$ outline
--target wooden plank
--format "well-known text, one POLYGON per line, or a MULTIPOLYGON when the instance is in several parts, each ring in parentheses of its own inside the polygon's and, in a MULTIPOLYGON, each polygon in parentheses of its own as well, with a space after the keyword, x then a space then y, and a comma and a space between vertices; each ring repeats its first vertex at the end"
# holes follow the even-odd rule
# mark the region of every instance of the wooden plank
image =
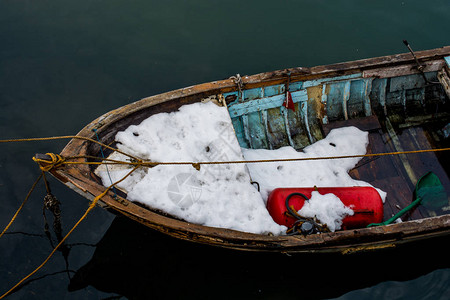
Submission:
POLYGON ((449 76, 444 68, 442 68, 442 69, 438 71, 438 76, 437 76, 448 97, 450 98, 450 80, 449 76))
POLYGON ((325 92, 326 96, 326 114, 329 122, 331 122, 344 119, 344 113, 343 103, 342 99, 344 99, 346 90, 347 82, 338 82, 336 83, 331 83, 327 85, 325 92))
MULTIPOLYGON (((360 160, 356 166, 352 169, 350 174, 356 179, 359 179, 370 182, 377 180, 384 180, 387 178, 402 176, 395 167, 391 157, 389 156, 382 156, 380 157, 366 157, 360 160)), ((369 145, 367 149, 367 154, 376 153, 386 153, 387 151, 382 138, 379 131, 369 132, 369 145)))
POLYGON ((285 125, 286 135, 288 139, 289 145, 294 148, 295 148, 295 146, 291 136, 291 132, 290 123, 288 119, 288 111, 291 111, 282 105, 280 108, 281 115, 283 116, 285 125))
POLYGON ((372 77, 367 79, 355 80, 351 81, 350 91, 349 98, 347 104, 348 118, 357 118, 372 115, 371 102, 369 95, 372 87, 372 77))
MULTIPOLYGON (((368 70, 364 71, 362 77, 367 78, 373 77, 378 78, 387 78, 401 76, 416 74, 420 74, 420 72, 417 68, 417 65, 414 61, 414 63, 393 67, 391 66, 387 67, 368 70)), ((445 63, 444 60, 437 60, 435 61, 423 62, 424 67, 423 72, 435 72, 442 68, 445 63)))
MULTIPOLYGON (((229 107, 229 112, 231 117, 235 117, 243 115, 270 109, 274 108, 281 107, 286 97, 284 93, 283 94, 251 100, 243 102, 232 104, 229 107)), ((291 93, 293 102, 296 103, 308 100, 306 90, 301 90, 291 93)))
MULTIPOLYGON (((352 178, 365 181, 382 190, 387 193, 384 209, 385 219, 388 219, 400 210, 411 203, 414 188, 409 182, 399 167, 402 161, 395 157, 389 156, 383 156, 375 158, 362 158, 359 162, 349 173, 352 178)), ((365 131, 369 131, 369 144, 367 149, 367 153, 384 153, 392 151, 387 147, 383 136, 382 127, 376 116, 352 119, 345 121, 337 121, 323 126, 323 129, 326 134, 332 129, 348 126, 354 126, 365 131)), ((405 221, 408 218, 422 218, 427 213, 421 213, 418 209, 405 217, 405 221)))
POLYGON ((266 97, 270 97, 282 94, 286 93, 285 92, 285 84, 274 84, 276 85, 265 86, 264 89, 264 96, 266 97))
MULTIPOLYGON (((370 182, 373 185, 388 193, 384 205, 384 219, 386 220, 390 218, 402 209, 411 203, 413 193, 413 189, 409 188, 407 183, 403 177, 399 176, 395 177, 389 177, 382 180, 377 180, 370 182)), ((403 220, 407 220, 408 218, 415 219, 419 219, 423 216, 416 210, 407 215, 404 216, 403 220)))
MULTIPOLYGON (((415 64, 414 59, 410 53, 404 53, 402 54, 391 55, 354 61, 314 67, 309 68, 305 67, 288 68, 271 72, 267 72, 249 76, 243 76, 243 82, 250 87, 254 87, 263 85, 267 82, 284 82, 288 80, 286 74, 291 73, 291 82, 311 80, 328 73, 332 76, 337 76, 342 75, 342 72, 355 73, 375 68, 384 68, 390 66, 398 67, 399 64, 406 63, 415 64)), ((416 56, 423 64, 430 60, 450 55, 450 46, 446 46, 440 48, 429 50, 415 52, 416 56)), ((215 85, 220 85, 225 82, 234 84, 233 80, 225 80, 223 81, 217 81, 215 85)))
POLYGON ((304 89, 324 84, 335 83, 344 81, 347 82, 347 81, 361 78, 362 74, 363 73, 356 73, 354 74, 331 77, 320 78, 313 80, 308 80, 303 82, 303 87, 304 89))
POLYGON ((249 146, 248 142, 245 138, 244 133, 244 129, 241 118, 240 117, 236 117, 231 119, 238 141, 240 146, 244 148, 249 148, 249 146))
POLYGON ((269 143, 272 145, 273 149, 277 149, 283 146, 289 145, 289 143, 285 128, 285 124, 284 117, 281 113, 280 108, 273 108, 268 110, 267 109, 268 137, 269 143))
POLYGON ((298 150, 302 149, 310 144, 310 134, 307 126, 304 121, 307 121, 307 102, 303 102, 295 104, 295 112, 291 110, 287 110, 287 113, 290 131, 291 138, 294 145, 294 148, 298 150))
POLYGON ((372 83, 373 79, 371 78, 364 80, 364 87, 362 96, 363 98, 364 107, 365 115, 367 116, 371 116, 372 114, 371 101, 369 95, 372 88, 372 83))
POLYGON ((401 76, 391 78, 390 83, 390 92, 401 91, 409 89, 413 89, 422 88, 424 87, 426 83, 422 76, 423 75, 416 74, 415 75, 401 76))
MULTIPOLYGON (((435 153, 431 152, 423 153, 413 154, 408 156, 410 164, 418 176, 422 176, 431 171, 435 173, 439 178, 445 189, 448 195, 450 195, 450 180, 446 172, 437 157, 435 153)), ((421 127, 412 127, 403 131, 403 132, 399 137, 403 147, 406 150, 429 149, 433 148, 427 136, 427 132, 421 127)), ((439 209, 432 212, 428 212, 428 215, 440 215, 444 212, 439 209)))
POLYGON ((370 116, 368 117, 359 118, 355 119, 352 119, 344 121, 338 121, 332 122, 328 124, 323 124, 322 127, 325 135, 329 135, 328 134, 332 129, 337 128, 348 126, 354 126, 364 131, 372 131, 377 130, 381 128, 381 126, 376 116, 370 116))
POLYGON ((243 101, 253 100, 256 99, 261 98, 261 95, 263 88, 255 88, 253 89, 246 89, 244 93, 243 101))
POLYGON ((248 114, 248 126, 249 138, 251 141, 251 145, 252 149, 268 149, 267 139, 264 126, 263 119, 262 121, 260 112, 253 112, 255 113, 248 114))
POLYGON ((374 109, 376 114, 381 115, 387 115, 386 99, 386 95, 387 79, 385 78, 383 79, 373 79, 370 93, 369 95, 371 103, 372 108, 374 109))
POLYGON ((268 148, 268 149, 272 150, 273 148, 273 144, 272 146, 271 140, 269 136, 268 119, 268 117, 267 110, 265 110, 261 112, 261 119, 262 123, 264 126, 264 130, 266 137, 268 148))
POLYGON ((323 138, 322 131, 322 120, 324 113, 324 109, 325 105, 323 105, 322 100, 322 96, 323 86, 319 85, 314 87, 307 88, 308 100, 307 102, 303 103, 302 107, 301 107, 304 111, 303 115, 305 116, 304 120, 305 126, 308 131, 308 136, 311 143, 312 143, 323 138))

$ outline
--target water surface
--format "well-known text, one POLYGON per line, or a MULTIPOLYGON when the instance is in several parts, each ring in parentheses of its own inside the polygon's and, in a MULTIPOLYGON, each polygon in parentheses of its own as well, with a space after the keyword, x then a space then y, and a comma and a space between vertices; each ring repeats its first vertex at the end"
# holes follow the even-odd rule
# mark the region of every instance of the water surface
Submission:
MULTIPOLYGON (((448 1, 297 1, 183 1, 179 0, 157 1, 8 1, 0 1, 0 138, 26 138, 75 134, 86 124, 105 112, 144 97, 198 83, 227 78, 237 73, 242 75, 299 66, 312 66, 405 52, 402 40, 407 38, 416 51, 449 45, 450 7, 448 1)), ((114 244, 129 243, 134 250, 141 245, 156 264, 144 263, 132 273, 123 273, 123 283, 142 283, 133 287, 147 297, 151 291, 162 297, 171 297, 171 291, 182 285, 183 298, 194 298, 202 287, 202 281, 223 283, 212 296, 231 295, 235 297, 273 298, 282 295, 296 299, 294 290, 307 290, 306 297, 352 299, 447 299, 450 295, 450 272, 446 263, 441 263, 436 251, 419 252, 409 258, 422 262, 415 268, 407 268, 395 276, 382 275, 374 280, 341 282, 334 290, 330 279, 322 285, 311 285, 311 280, 291 280, 295 273, 290 273, 284 286, 282 274, 273 275, 274 265, 285 260, 274 256, 258 257, 260 266, 253 256, 242 269, 236 262, 246 262, 244 255, 200 248, 200 253, 208 254, 209 264, 198 262, 203 256, 190 260, 183 254, 193 250, 184 243, 160 238, 132 227, 125 241, 118 238, 108 245, 113 253, 101 255, 112 265, 117 261, 114 244), (147 234, 158 246, 172 251, 156 250, 141 240, 147 234), (139 278, 154 280, 147 287, 139 278), (233 265, 222 273, 217 268, 233 265), (328 294, 319 291, 331 288, 328 294), (184 277, 175 276, 179 270, 184 277)), ((97 243, 106 235, 115 216, 97 207, 68 240, 72 246, 68 259, 68 275, 64 257, 59 252, 34 278, 43 278, 31 282, 12 295, 11 299, 80 299, 98 299, 127 294, 124 290, 105 283, 85 286, 72 284, 69 292, 69 279, 91 260, 97 243)), ((4 292, 43 261, 52 249, 43 232, 42 201, 46 189, 40 185, 8 234, 0 239, 0 292, 4 292)), ((59 152, 67 141, 0 144, 0 228, 4 228, 40 172, 30 158, 36 153, 59 152)), ((88 201, 50 178, 53 192, 62 203, 63 228, 66 233, 88 206, 88 201)), ((288 268, 299 269, 300 279, 308 276, 308 269, 302 269, 301 259, 288 268)), ((324 277, 339 276, 339 262, 334 270, 330 267, 324 277)), ((373 270, 357 268, 362 277, 372 278, 373 270)), ((93 268, 92 274, 107 276, 93 268)), ((386 274, 394 266, 385 264, 386 274)), ((112 273, 120 278, 122 272, 112 273)), ((134 260, 130 266, 140 263, 134 260)))

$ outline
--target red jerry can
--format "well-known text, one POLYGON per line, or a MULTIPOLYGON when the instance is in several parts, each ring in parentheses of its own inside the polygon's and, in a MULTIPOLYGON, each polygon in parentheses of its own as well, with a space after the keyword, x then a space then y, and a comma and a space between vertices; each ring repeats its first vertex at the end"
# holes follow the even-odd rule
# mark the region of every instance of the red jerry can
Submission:
MULTIPOLYGON (((293 193, 301 193, 310 199, 312 191, 317 191, 323 195, 331 193, 338 197, 344 205, 350 208, 354 211, 354 215, 345 217, 341 228, 346 229, 362 228, 372 223, 381 223, 383 220, 383 205, 382 200, 378 192, 372 187, 357 187, 326 187, 318 188, 314 187, 310 188, 277 188, 270 193, 267 203, 267 208, 274 221, 279 224, 291 227, 295 223, 296 219, 286 214, 287 210, 286 205, 286 198, 293 193)), ((292 195, 289 200, 289 205, 294 207, 297 212, 304 206, 305 198, 299 195, 292 195)))

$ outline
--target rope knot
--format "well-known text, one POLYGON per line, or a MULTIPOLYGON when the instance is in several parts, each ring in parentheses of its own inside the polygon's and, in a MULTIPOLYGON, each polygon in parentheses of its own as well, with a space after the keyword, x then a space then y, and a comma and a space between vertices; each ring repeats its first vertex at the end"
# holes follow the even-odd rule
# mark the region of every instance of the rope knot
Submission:
POLYGON ((55 168, 58 168, 64 164, 65 160, 65 158, 58 154, 50 153, 46 153, 45 155, 41 154, 36 154, 36 155, 33 159, 39 166, 42 171, 49 171, 55 168))

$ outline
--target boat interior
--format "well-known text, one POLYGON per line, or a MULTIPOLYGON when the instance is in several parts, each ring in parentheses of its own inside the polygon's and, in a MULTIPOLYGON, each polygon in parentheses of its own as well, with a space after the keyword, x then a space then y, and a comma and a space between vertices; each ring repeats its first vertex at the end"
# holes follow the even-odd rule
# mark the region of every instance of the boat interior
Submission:
MULTIPOLYGON (((216 100, 227 106, 240 147, 258 149, 275 149, 289 145, 299 151, 311 144, 323 138, 334 128, 354 126, 369 133, 369 142, 367 153, 381 153, 446 148, 450 147, 450 94, 448 73, 450 62, 450 57, 438 60, 431 60, 424 63, 424 71, 419 72, 414 64, 382 67, 363 71, 342 72, 341 76, 311 76, 306 80, 291 78, 289 72, 284 72, 285 79, 272 83, 260 83, 253 88, 240 84, 236 80, 236 86, 229 92, 188 96, 169 101, 163 105, 150 106, 116 122, 113 130, 105 130, 100 135, 103 142, 114 146, 114 134, 132 124, 137 124, 154 113, 174 111, 182 105, 200 101, 216 100), (287 90, 291 93, 294 109, 286 108, 284 104, 287 90)), ((430 171, 434 172, 440 179, 448 195, 450 195, 450 163, 447 152, 428 152, 363 158, 349 173, 354 179, 363 180, 388 193, 384 207, 384 220, 388 219, 412 202, 414 198, 415 185, 421 176, 430 171)), ((448 203, 443 206, 431 209, 419 206, 402 217, 405 221, 446 214, 450 207, 448 203)), ((100 157, 100 146, 91 143, 88 153, 100 157)))
MULTIPOLYGON (((233 92, 224 95, 240 145, 246 148, 256 148, 273 149, 289 145, 299 150, 324 137, 334 128, 354 126, 369 133, 369 142, 367 153, 383 153, 445 148, 450 147, 450 103, 446 88, 438 79, 439 71, 393 76, 398 70, 380 70, 376 73, 359 73, 331 78, 277 85, 233 92), (287 88, 290 92, 295 106, 295 110, 289 109, 283 106, 287 88)), ((430 171, 434 172, 440 179, 448 195, 450 195, 450 182, 449 178, 450 162, 445 152, 422 153, 372 157, 364 157, 349 173, 355 179, 366 181, 388 193, 384 207, 384 218, 388 219, 413 201, 415 186, 420 177, 430 171)), ((446 214, 450 206, 429 209, 419 206, 402 217, 404 221, 446 214)))

